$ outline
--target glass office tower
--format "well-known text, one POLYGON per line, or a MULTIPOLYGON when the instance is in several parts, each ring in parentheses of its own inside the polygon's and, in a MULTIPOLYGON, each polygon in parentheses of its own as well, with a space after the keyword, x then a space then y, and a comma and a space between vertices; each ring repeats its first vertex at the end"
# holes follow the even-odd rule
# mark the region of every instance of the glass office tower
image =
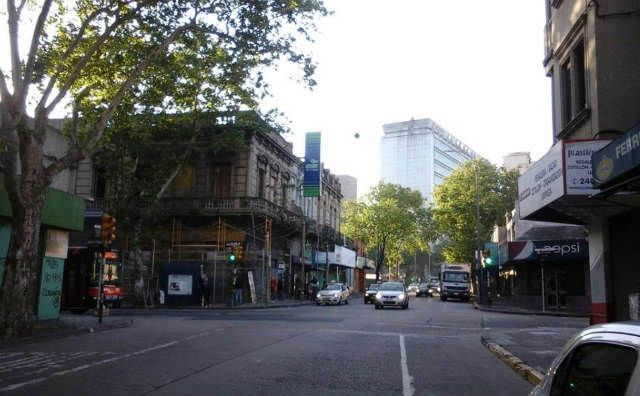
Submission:
POLYGON ((467 146, 430 119, 413 120, 393 123, 383 125, 384 135, 381 142, 381 155, 380 174, 383 181, 400 185, 420 191, 424 198, 431 202, 434 189, 460 164, 479 156, 467 146))

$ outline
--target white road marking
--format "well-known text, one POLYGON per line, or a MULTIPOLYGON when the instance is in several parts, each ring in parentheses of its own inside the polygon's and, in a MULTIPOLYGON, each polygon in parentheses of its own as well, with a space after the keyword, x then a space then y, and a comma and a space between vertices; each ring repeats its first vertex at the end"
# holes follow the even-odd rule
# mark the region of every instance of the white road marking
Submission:
POLYGON ((166 348, 173 345, 209 334, 211 332, 204 332, 181 339, 147 348, 138 351, 115 357, 94 362, 89 364, 85 364, 77 367, 57 372, 51 374, 40 378, 37 378, 27 381, 10 385, 0 388, 0 392, 12 391, 23 387, 29 385, 37 384, 52 378, 84 370, 93 367, 105 364, 111 362, 139 355, 147 353, 156 350, 166 348))
POLYGON ((412 396, 416 389, 413 386, 413 377, 409 374, 407 362, 407 359, 404 335, 399 335, 400 346, 401 358, 401 362, 403 385, 403 396, 412 396))
MULTIPOLYGON (((396 337, 400 335, 400 333, 392 332, 380 332, 359 330, 323 329, 317 329, 314 331, 333 332, 339 333, 358 334, 364 335, 383 336, 392 336, 396 337)), ((460 335, 447 335, 425 334, 411 334, 409 333, 402 335, 411 338, 460 338, 460 335)))

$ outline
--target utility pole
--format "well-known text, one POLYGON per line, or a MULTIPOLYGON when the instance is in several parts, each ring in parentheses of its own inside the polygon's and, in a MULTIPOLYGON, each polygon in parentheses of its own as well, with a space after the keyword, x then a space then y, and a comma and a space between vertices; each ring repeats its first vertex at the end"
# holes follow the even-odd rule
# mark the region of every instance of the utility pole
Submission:
POLYGON ((266 282, 265 295, 266 299, 265 303, 269 304, 271 296, 270 295, 270 282, 271 260, 271 252, 272 230, 272 220, 265 216, 265 248, 267 256, 267 260, 266 267, 264 272, 265 276, 264 277, 266 282))

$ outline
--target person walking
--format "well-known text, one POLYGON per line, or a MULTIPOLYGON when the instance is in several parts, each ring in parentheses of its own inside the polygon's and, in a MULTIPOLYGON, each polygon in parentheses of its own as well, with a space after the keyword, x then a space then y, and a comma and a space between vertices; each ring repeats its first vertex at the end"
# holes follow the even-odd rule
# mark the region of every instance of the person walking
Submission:
POLYGON ((275 300, 276 299, 276 295, 278 288, 278 282, 276 277, 274 276, 272 276, 270 281, 271 293, 271 300, 275 300))
POLYGON ((243 296, 242 275, 239 271, 235 274, 233 286, 234 287, 233 294, 233 300, 234 306, 239 306, 243 304, 243 296))
POLYGON ((210 294, 209 287, 208 276, 204 274, 201 275, 200 284, 201 305, 204 309, 210 307, 210 294))

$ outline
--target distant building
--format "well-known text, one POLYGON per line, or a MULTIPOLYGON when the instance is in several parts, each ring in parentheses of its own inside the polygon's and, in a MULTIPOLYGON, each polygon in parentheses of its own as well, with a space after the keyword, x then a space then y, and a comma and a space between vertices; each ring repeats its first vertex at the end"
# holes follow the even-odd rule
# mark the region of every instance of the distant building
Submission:
POLYGON ((459 164, 480 156, 429 118, 387 124, 383 125, 384 135, 381 142, 381 179, 386 182, 397 184, 419 191, 425 199, 431 201, 434 190, 459 164))
POLYGON ((341 185, 343 198, 342 202, 350 200, 357 200, 357 180, 355 177, 348 175, 337 175, 341 185))
POLYGON ((530 167, 532 163, 531 161, 530 152, 514 152, 516 153, 511 153, 503 157, 503 166, 508 170, 518 169, 521 175, 530 167))

